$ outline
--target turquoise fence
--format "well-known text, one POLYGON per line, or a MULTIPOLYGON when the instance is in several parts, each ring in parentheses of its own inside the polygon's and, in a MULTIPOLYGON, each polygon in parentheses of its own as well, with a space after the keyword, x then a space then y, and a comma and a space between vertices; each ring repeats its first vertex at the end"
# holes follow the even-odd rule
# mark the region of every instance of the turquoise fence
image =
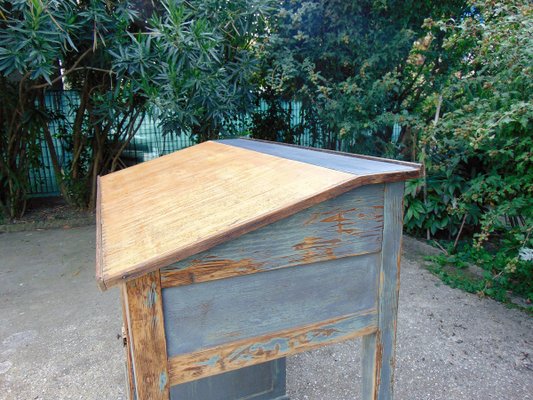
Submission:
MULTIPOLYGON (((174 134, 164 134, 159 122, 147 115, 134 138, 123 153, 123 157, 134 163, 144 162, 195 144, 197 139, 188 133, 174 134)), ((46 103, 52 115, 56 114, 63 116, 51 121, 49 126, 54 138, 54 146, 58 155, 60 165, 67 165, 71 156, 65 136, 69 129, 69 125, 73 123, 79 99, 78 93, 74 91, 47 92, 46 103)), ((39 167, 30 170, 30 196, 35 197, 58 196, 60 191, 52 165, 49 149, 43 139, 40 144, 41 152, 39 167)), ((227 122, 227 130, 235 135, 245 135, 249 132, 252 123, 250 115, 242 115, 227 122)), ((301 122, 300 104, 293 102, 290 106, 291 113, 290 122, 291 126, 295 126, 301 122)), ((303 145, 312 145, 312 139, 301 137, 297 143, 303 145)), ((265 111, 267 107, 266 102, 259 105, 259 111, 265 111)), ((285 110, 289 110, 289 104, 282 104, 285 110)))
MULTIPOLYGON (((123 157, 134 163, 144 162, 195 144, 195 138, 188 134, 164 134, 158 121, 147 115, 134 138, 123 152, 123 157)), ((59 158, 60 165, 67 165, 71 157, 65 136, 69 129, 69 125, 73 123, 76 109, 79 101, 78 93, 74 91, 47 92, 46 103, 52 115, 59 114, 63 117, 50 121, 49 126, 54 138, 54 146, 59 158)), ((39 167, 30 170, 30 197, 38 197, 59 196, 59 189, 57 181, 52 165, 49 149, 43 139, 40 143, 41 153, 39 167)))
MULTIPOLYGON (((195 144, 197 139, 188 133, 174 134, 164 134, 159 122, 147 115, 134 138, 124 151, 123 156, 131 163, 138 163, 150 160, 195 144)), ((77 92, 73 91, 48 92, 46 101, 52 115, 62 115, 62 117, 51 121, 49 125, 54 138, 54 145, 61 165, 68 165, 71 154, 68 149, 68 144, 65 138, 70 130, 69 125, 73 123, 79 99, 77 92)), ((43 140, 40 144, 41 151, 40 166, 30 171, 30 196, 35 197, 59 196, 59 189, 52 165, 49 151, 46 144, 43 140)), ((350 143, 338 140, 331 134, 321 134, 319 138, 315 137, 308 131, 304 129, 303 133, 294 137, 295 144, 306 146, 334 148, 338 150, 350 150, 350 143), (329 140, 323 144, 322 140, 329 140)), ((232 135, 247 135, 252 127, 252 119, 250 115, 239 115, 226 123, 226 130, 232 135)), ((292 128, 301 126, 303 119, 300 101, 281 102, 281 106, 287 114, 288 125, 292 128)), ((266 112, 268 107, 265 102, 261 102, 257 111, 266 112)), ((401 127, 396 124, 393 136, 398 136, 401 127)), ((282 141, 283 137, 279 135, 278 140, 282 141)))

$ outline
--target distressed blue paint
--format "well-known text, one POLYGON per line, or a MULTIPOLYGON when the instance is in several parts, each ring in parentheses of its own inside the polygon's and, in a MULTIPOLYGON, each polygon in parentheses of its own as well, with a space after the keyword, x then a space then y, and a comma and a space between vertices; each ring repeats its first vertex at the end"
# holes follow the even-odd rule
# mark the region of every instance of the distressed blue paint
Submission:
POLYGON ((268 272, 184 286, 167 288, 162 290, 165 330, 167 337, 167 350, 170 357, 191 352, 221 344, 303 326, 376 307, 377 271, 380 262, 379 253, 311 264, 305 267, 291 267, 268 272))
POLYGON ((144 303, 148 308, 152 308, 157 302, 158 301, 157 286, 155 282, 152 282, 152 283, 150 287, 146 292, 146 297, 144 303))
POLYGON ((219 361, 220 360, 220 356, 217 355, 212 357, 208 360, 203 362, 200 362, 199 365, 206 366, 214 367, 219 361))
POLYGON ((318 151, 308 148, 288 146, 282 144, 240 139, 225 139, 217 142, 283 158, 310 164, 356 175, 367 175, 393 172, 414 171, 418 171, 420 168, 399 164, 374 160, 318 151))
POLYGON ((381 357, 378 361, 377 347, 378 341, 378 331, 370 335, 367 335, 362 338, 362 379, 361 392, 363 400, 376 400, 375 394, 376 390, 376 383, 377 373, 376 368, 381 361, 381 357))
POLYGON ((274 338, 264 343, 255 343, 248 347, 244 347, 241 349, 247 349, 251 352, 256 352, 267 349, 274 350, 278 352, 282 352, 284 353, 290 351, 289 341, 283 338, 274 338))
MULTIPOLYGON (((320 331, 319 332, 311 331, 306 334, 307 339, 315 342, 319 342, 322 340, 327 340, 330 336, 331 335, 320 331)), ((332 327, 328 328, 331 329, 335 330, 335 335, 342 334, 342 332, 339 332, 336 327, 332 327)))
MULTIPOLYGON (((218 360, 218 366, 220 370, 233 368, 240 366, 244 363, 249 364, 260 360, 264 360, 264 355, 268 354, 272 357, 282 357, 299 352, 303 349, 319 345, 325 345, 341 341, 345 339, 353 337, 364 328, 377 328, 377 312, 369 312, 341 317, 335 321, 318 328, 314 328, 306 334, 279 333, 278 336, 264 340, 258 338, 254 339, 250 344, 240 346, 236 348, 228 354, 218 360)), ((199 367, 206 364, 200 361, 193 365, 199 367)))
POLYGON ((159 383, 159 387, 161 392, 163 392, 164 391, 168 381, 168 377, 166 371, 165 371, 160 374, 159 383))
POLYGON ((399 286, 399 272, 402 230, 403 200, 404 182, 389 184, 385 185, 385 199, 384 210, 385 216, 382 258, 382 265, 383 283, 380 291, 379 320, 383 352, 380 384, 378 394, 380 400, 393 399, 393 386, 395 359, 396 325, 398 304, 399 286))
MULTIPOLYGON (((193 256, 165 268, 161 271, 192 268, 201 263, 211 269, 215 267, 224 268, 224 260, 237 262, 241 260, 249 260, 253 267, 261 271, 282 267, 351 256, 379 251, 381 247, 383 219, 383 184, 364 186, 300 212, 292 216, 193 256)), ((237 271, 246 271, 246 268, 238 268, 237 271)))
POLYGON ((384 218, 384 227, 380 274, 381 285, 379 289, 379 309, 378 332, 363 339, 363 383, 362 387, 364 398, 383 400, 393 400, 393 388, 395 357, 396 323, 397 318, 399 283, 399 272, 402 228, 403 196, 404 182, 386 184, 385 189, 384 218))
POLYGON ((170 389, 170 400, 176 400, 289 400, 286 396, 286 361, 284 357, 273 361, 252 366, 187 383, 173 386, 170 389))

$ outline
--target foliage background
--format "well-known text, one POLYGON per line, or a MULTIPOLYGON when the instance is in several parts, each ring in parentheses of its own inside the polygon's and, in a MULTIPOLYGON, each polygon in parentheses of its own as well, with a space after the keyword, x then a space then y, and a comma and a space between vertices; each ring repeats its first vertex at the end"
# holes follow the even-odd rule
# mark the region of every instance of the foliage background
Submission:
POLYGON ((476 2, 471 4, 471 12, 456 22, 426 20, 424 25, 429 32, 439 31, 447 33, 442 46, 456 61, 443 81, 442 89, 426 99, 418 111, 421 115, 433 113, 435 102, 442 101, 441 117, 428 124, 420 124, 418 159, 425 164, 427 171, 426 179, 409 183, 406 219, 406 227, 411 233, 447 240, 448 260, 453 264, 475 263, 487 271, 483 280, 470 289, 505 300, 509 289, 533 301, 533 270, 531 257, 527 255, 533 247, 533 116, 531 71, 533 56, 533 25, 531 4, 523 1, 498 2, 476 2))
POLYGON ((533 301, 532 228, 533 198, 531 72, 533 54, 531 2, 523 1, 493 1, 421 2, 366 1, 356 2, 285 1, 274 18, 273 33, 262 50, 261 86, 266 89, 260 94, 271 104, 270 111, 256 117, 255 137, 271 139, 273 126, 286 141, 294 141, 306 128, 320 135, 332 131, 334 136, 321 141, 332 147, 340 140, 350 143, 345 148, 357 152, 421 162, 425 169, 425 177, 406 184, 405 228, 409 233, 432 241, 444 251, 444 255, 434 260, 433 270, 449 282, 474 292, 504 300, 514 293, 533 301), (279 110, 279 99, 295 98, 302 101, 306 122, 300 129, 287 129, 286 116, 279 110), (459 270, 475 263, 485 271, 481 279, 467 281, 459 270), (392 137, 392 126, 396 123, 402 127, 399 138, 392 137))
POLYGON ((38 140, 46 140, 63 198, 73 205, 91 208, 95 206, 97 177, 126 166, 121 159, 122 152, 135 135, 146 113, 159 114, 166 131, 190 130, 202 140, 215 137, 223 127, 223 120, 238 112, 244 112, 253 104, 252 75, 257 70, 252 43, 260 42, 265 32, 269 1, 249 0, 222 1, 216 0, 109 1, 89 0, 76 1, 34 0, 28 1, 14 0, 0 2, 0 83, 3 102, 0 114, 1 206, 4 214, 12 218, 22 215, 27 194, 29 168, 38 162, 38 140), (80 99, 73 124, 64 124, 65 131, 58 135, 73 157, 63 164, 56 153, 48 124, 53 120, 64 119, 64 115, 50 113, 45 106, 44 91, 64 85, 79 91, 80 99))
POLYGON ((514 293, 533 301, 533 197, 531 71, 533 56, 532 4, 526 0, 484 1, 310 0, 228 0, 96 1, 13 0, 0 2, 0 207, 9 219, 24 214, 29 170, 39 163, 39 141, 47 142, 63 197, 71 204, 86 208, 94 207, 97 176, 128 166, 122 154, 148 113, 158 116, 166 133, 190 131, 201 141, 224 135, 225 121, 267 102, 267 110, 252 113, 251 137, 297 142, 306 131, 325 147, 357 152, 421 162, 425 168, 425 177, 406 183, 405 227, 409 233, 432 241, 444 251, 434 262, 434 270, 448 281, 472 291, 504 300, 514 293), (48 129, 50 122, 63 120, 66 116, 48 111, 43 100, 47 89, 73 88, 81 93, 75 119, 55 137, 48 129), (481 280, 465 282, 455 273, 470 264, 478 264, 485 271, 481 280), (54 153, 52 139, 60 139, 73 155, 65 164, 54 153), (301 103, 301 124, 291 124, 292 111, 282 104, 301 103), (399 125, 399 136, 392 128, 399 125))

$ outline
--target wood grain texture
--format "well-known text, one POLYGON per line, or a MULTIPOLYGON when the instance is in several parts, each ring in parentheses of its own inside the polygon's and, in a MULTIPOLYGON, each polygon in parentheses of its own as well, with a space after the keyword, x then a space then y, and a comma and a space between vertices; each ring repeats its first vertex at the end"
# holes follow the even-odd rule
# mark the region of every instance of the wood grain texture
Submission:
POLYGON ((377 396, 378 392, 377 378, 381 376, 379 372, 381 370, 382 362, 383 361, 380 334, 379 330, 369 335, 362 336, 362 373, 361 398, 364 400, 378 400, 377 396))
POLYGON ((352 188, 356 176, 213 142, 206 142, 198 145, 100 178, 100 189, 101 202, 98 211, 101 228, 101 246, 97 270, 101 274, 97 277, 106 288, 123 279, 127 279, 164 266, 297 212, 314 204, 335 196, 352 188))
POLYGON ((232 277, 297 265, 301 265, 380 251, 381 247, 383 216, 383 185, 368 185, 354 190, 309 208, 287 218, 217 246, 207 251, 188 258, 163 269, 161 275, 163 288, 232 277))
POLYGON ((176 356, 169 359, 169 371, 171 385, 177 384, 221 373, 283 357, 372 333, 376 330, 376 310, 369 310, 358 314, 343 316, 334 319, 303 327, 296 328, 259 337, 235 342, 222 345, 195 353, 176 356))
MULTIPOLYGON (((105 283, 102 277, 104 276, 103 269, 104 265, 103 258, 102 231, 102 227, 101 212, 97 211, 96 214, 96 259, 95 263, 96 267, 96 278, 98 286, 102 291, 106 289, 105 283)), ((99 175, 97 178, 97 189, 96 210, 101 210, 102 206, 101 195, 101 178, 99 175)))
POLYGON ((381 400, 393 400, 393 383, 394 379, 396 332, 399 288, 401 239, 402 235, 403 199, 404 183, 392 183, 385 186, 384 222, 381 268, 380 274, 378 331, 373 335, 363 340, 363 393, 368 397, 364 399, 381 400))
POLYGON ((159 271, 148 274, 126 283, 124 292, 127 313, 128 327, 131 340, 131 344, 136 393, 139 399, 156 400, 169 400, 169 385, 168 364, 161 297, 161 293, 159 271))
POLYGON ((331 169, 215 142, 207 142, 103 177, 99 181, 99 205, 97 209, 98 228, 96 270, 97 279, 102 289, 166 266, 289 216, 360 186, 406 179, 415 173, 416 169, 410 171, 371 173, 360 176, 331 169))
POLYGON ((299 267, 285 268, 273 271, 192 285, 163 289, 163 305, 168 357, 191 352, 225 343, 263 335, 295 327, 302 326, 376 307, 376 301, 380 258, 379 253, 311 264, 303 268, 299 267))

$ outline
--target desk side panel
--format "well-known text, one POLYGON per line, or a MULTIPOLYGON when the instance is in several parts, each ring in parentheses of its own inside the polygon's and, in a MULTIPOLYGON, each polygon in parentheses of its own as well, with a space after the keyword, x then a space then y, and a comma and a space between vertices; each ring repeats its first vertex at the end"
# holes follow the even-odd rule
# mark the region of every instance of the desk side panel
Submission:
POLYGON ((376 308, 380 254, 375 254, 353 257, 278 270, 197 284, 163 289, 162 294, 167 348, 169 357, 197 351, 230 342, 267 335, 271 333, 304 326, 376 308))
POLYGON ((368 311, 341 317, 311 325, 301 327, 258 337, 225 344, 193 353, 180 355, 169 358, 169 375, 171 385, 182 383, 217 374, 242 368, 332 344, 360 336, 373 334, 377 329, 377 310, 369 310, 368 311))
POLYGON ((176 263, 161 270, 162 287, 179 286, 288 267, 332 260, 380 251, 381 247, 383 223, 383 184, 364 186, 322 203, 258 230, 252 232, 176 263))

